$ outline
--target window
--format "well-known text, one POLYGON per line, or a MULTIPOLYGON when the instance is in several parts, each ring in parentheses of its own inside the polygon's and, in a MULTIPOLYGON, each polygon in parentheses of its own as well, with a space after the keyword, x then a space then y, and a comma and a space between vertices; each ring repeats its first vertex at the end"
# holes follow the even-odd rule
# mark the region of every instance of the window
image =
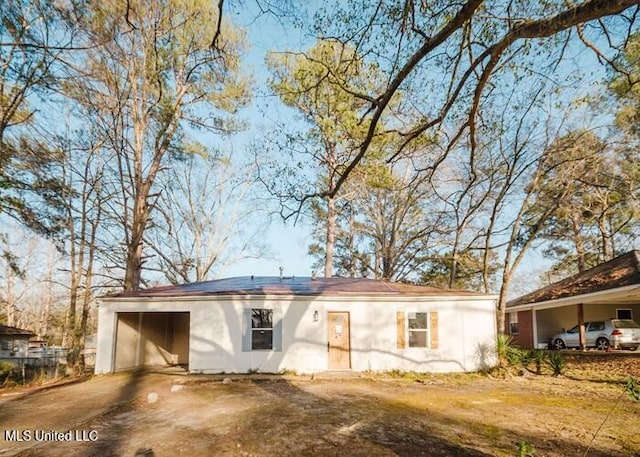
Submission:
POLYGON ((616 309, 616 318, 619 319, 633 319, 632 309, 616 309))
POLYGON ((273 310, 269 309, 251 309, 251 350, 273 350, 273 310))
POLYGON ((0 349, 6 351, 7 351, 11 350, 12 346, 12 344, 7 340, 3 340, 1 341, 0 342, 0 349))
POLYGON ((283 327, 283 313, 280 305, 275 304, 271 307, 267 308, 242 308, 242 352, 261 351, 274 351, 278 352, 282 351, 283 327))
MULTIPOLYGON (((575 326, 566 332, 570 334, 579 333, 579 329, 580 327, 581 326, 577 325, 575 326)), ((585 324, 585 325, 586 326, 588 323, 585 324)))
POLYGON ((605 327, 605 326, 604 322, 591 322, 588 327, 588 331, 592 331, 590 332, 597 331, 604 331, 605 327))
POLYGON ((438 341, 438 311, 422 312, 411 312, 397 311, 397 349, 414 348, 423 348, 433 350, 437 350, 439 346, 438 341))
POLYGON ((511 312, 513 313, 509 313, 509 334, 512 335, 518 335, 519 331, 518 314, 517 312, 511 312))
POLYGON ((408 312, 408 347, 424 348, 428 348, 428 313, 424 312, 408 312))

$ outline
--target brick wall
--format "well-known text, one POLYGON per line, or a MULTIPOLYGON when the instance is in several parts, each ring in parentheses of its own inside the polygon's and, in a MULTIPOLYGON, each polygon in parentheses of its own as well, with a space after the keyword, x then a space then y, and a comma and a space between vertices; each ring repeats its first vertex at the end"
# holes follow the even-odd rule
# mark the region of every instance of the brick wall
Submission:
MULTIPOLYGON (((518 311, 518 334, 511 334, 513 340, 513 344, 523 348, 533 348, 533 315, 531 310, 527 311, 518 311)), ((506 331, 509 335, 510 333, 508 316, 506 322, 506 331)))

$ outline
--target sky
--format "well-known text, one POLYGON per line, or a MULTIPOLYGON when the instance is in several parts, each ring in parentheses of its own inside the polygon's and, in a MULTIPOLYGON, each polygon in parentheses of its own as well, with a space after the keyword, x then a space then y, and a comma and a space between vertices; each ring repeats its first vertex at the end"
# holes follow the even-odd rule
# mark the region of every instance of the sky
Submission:
MULTIPOLYGON (((249 121, 249 129, 231 139, 235 149, 247 149, 252 142, 259 144, 262 136, 272 127, 273 123, 291 115, 286 109, 275 109, 267 106, 273 97, 265 93, 268 73, 264 63, 266 54, 270 51, 292 49, 303 49, 312 45, 313 41, 304 35, 304 31, 286 19, 281 20, 271 14, 258 14, 255 3, 249 1, 249 13, 236 16, 232 19, 247 29, 249 47, 246 62, 247 69, 255 81, 257 91, 254 102, 248 110, 241 113, 249 121)), ((280 274, 279 267, 283 267, 285 276, 311 276, 313 259, 307 255, 311 229, 302 219, 294 224, 291 220, 285 223, 278 215, 274 215, 270 224, 264 228, 266 243, 270 248, 268 258, 242 260, 220 271, 223 276, 275 276, 280 274)), ((263 224, 265 220, 261 219, 256 221, 258 225, 263 224)), ((307 8, 313 7, 313 2, 309 2, 307 8)))
MULTIPOLYGON (((286 108, 275 108, 273 103, 266 109, 267 104, 273 101, 266 88, 266 80, 269 74, 263 62, 268 51, 299 50, 310 47, 313 43, 313 39, 309 38, 300 27, 296 27, 286 19, 281 20, 269 14, 259 14, 255 10, 245 14, 236 15, 233 19, 248 31, 248 41, 250 45, 246 61, 248 70, 255 80, 257 89, 254 101, 249 109, 244 113, 250 125, 248 130, 239 134, 232 139, 235 149, 245 149, 253 142, 259 143, 262 135, 269 130, 275 121, 282 121, 283 116, 292 116, 291 111, 287 112, 286 108)), ((265 227, 265 239, 271 250, 269 258, 257 260, 243 260, 220 271, 221 276, 266 275, 278 275, 280 266, 284 267, 284 275, 309 276, 312 272, 312 265, 314 260, 307 255, 311 229, 302 219, 294 226, 292 222, 284 223, 276 214, 270 226, 265 227)), ((533 250, 522 266, 523 273, 518 290, 528 291, 538 286, 538 277, 552 264, 539 253, 533 250)), ((572 65, 593 67, 595 72, 602 72, 591 53, 581 48, 572 65)), ((311 16, 314 3, 308 3, 307 17, 311 16)), ((569 73, 575 70, 570 65, 564 71, 569 73)), ((257 4, 250 2, 254 9, 257 4)))
MULTIPOLYGON (((271 129, 276 121, 294 121, 290 109, 273 107, 274 96, 267 93, 265 85, 268 74, 264 62, 267 51, 289 49, 298 50, 310 47, 313 43, 313 39, 307 36, 301 27, 297 27, 288 19, 280 19, 270 14, 261 14, 256 10, 258 2, 247 2, 248 11, 232 12, 232 20, 247 30, 248 52, 244 61, 247 71, 255 81, 256 92, 253 104, 240 114, 247 120, 249 128, 231 138, 221 140, 221 144, 227 141, 234 151, 252 154, 248 147, 253 144, 259 144, 265 133, 271 129)), ((285 276, 311 276, 313 260, 307 253, 310 242, 311 227, 301 218, 294 226, 293 221, 284 222, 278 215, 274 215, 268 226, 263 217, 257 217, 252 224, 262 232, 261 239, 269 248, 268 256, 263 259, 252 259, 240 261, 219 272, 219 276, 279 275, 279 268, 283 266, 285 276)), ((522 279, 515 282, 514 294, 527 292, 537 286, 540 274, 548 267, 549 263, 540 253, 534 250, 523 263, 518 275, 522 279)), ((596 65, 592 53, 585 52, 580 55, 578 65, 583 66, 593 66, 594 70, 602 73, 602 68, 596 65)), ((306 4, 307 10, 306 15, 310 18, 313 8, 323 3, 311 1, 306 4)), ((300 6, 296 6, 296 14, 301 15, 300 6)), ((2 229, 0 221, 0 233, 2 229)))

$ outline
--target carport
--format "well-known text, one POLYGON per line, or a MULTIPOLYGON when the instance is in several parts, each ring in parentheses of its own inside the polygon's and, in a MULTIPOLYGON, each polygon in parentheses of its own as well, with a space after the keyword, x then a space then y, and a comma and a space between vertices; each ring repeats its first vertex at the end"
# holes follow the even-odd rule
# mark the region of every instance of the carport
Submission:
POLYGON ((581 339, 584 348, 584 322, 614 318, 640 320, 640 251, 634 250, 583 272, 535 291, 511 301, 507 305, 506 333, 513 337, 516 344, 526 348, 540 347, 548 342, 552 336, 576 325, 581 325, 581 339))
POLYGON ((116 328, 114 358, 113 365, 116 370, 124 370, 143 366, 158 365, 183 365, 188 366, 189 357, 190 312, 117 312, 116 317, 116 328))

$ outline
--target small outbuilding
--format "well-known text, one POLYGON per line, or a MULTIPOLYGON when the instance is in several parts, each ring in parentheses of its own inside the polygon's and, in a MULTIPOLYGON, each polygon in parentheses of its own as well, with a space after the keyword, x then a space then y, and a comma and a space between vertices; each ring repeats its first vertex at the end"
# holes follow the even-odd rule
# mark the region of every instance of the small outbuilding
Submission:
POLYGON ((441 289, 360 278, 260 277, 250 276, 224 279, 123 293, 102 298, 99 307, 95 373, 106 373, 148 365, 183 365, 192 373, 277 372, 290 369, 302 374, 328 370, 452 372, 476 371, 492 364, 496 335, 496 296, 473 292, 441 289))
POLYGON ((28 357, 29 349, 29 341, 30 337, 35 336, 33 332, 15 327, 3 325, 0 325, 0 360, 11 361, 17 364, 23 359, 28 357))
POLYGON ((609 261, 558 282, 554 283, 508 302, 506 307, 505 332, 513 337, 516 344, 526 348, 546 347, 554 335, 578 325, 584 326, 585 322, 612 319, 640 319, 640 251, 634 250, 619 256, 609 261))

